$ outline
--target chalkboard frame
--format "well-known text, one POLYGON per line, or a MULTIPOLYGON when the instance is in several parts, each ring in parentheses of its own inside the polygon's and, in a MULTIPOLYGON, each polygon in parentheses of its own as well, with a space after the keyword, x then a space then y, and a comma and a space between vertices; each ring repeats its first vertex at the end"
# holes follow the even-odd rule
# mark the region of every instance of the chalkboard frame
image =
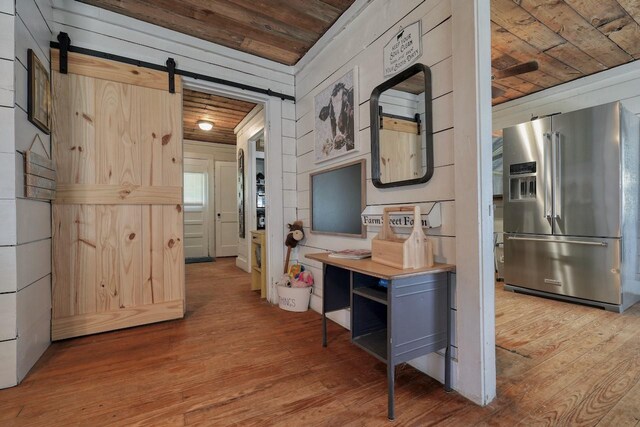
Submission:
POLYGON ((314 177, 320 175, 329 173, 356 165, 356 164, 360 164, 361 177, 361 206, 360 213, 366 208, 366 159, 359 159, 361 160, 353 161, 348 163, 336 165, 336 166, 311 173, 309 178, 310 182, 309 200, 310 214, 311 234, 317 234, 338 236, 366 238, 366 228, 360 219, 361 226, 360 233, 352 233, 334 232, 322 230, 317 230, 314 225, 313 214, 314 177))

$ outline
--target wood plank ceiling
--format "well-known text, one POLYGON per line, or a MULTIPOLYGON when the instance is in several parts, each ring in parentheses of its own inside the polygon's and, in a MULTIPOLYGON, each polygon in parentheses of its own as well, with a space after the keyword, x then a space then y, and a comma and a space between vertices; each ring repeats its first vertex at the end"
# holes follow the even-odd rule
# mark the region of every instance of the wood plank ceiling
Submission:
POLYGON ((288 65, 294 65, 355 0, 160 0, 79 0, 79 1, 183 33, 288 65))
POLYGON ((236 137, 233 130, 242 120, 257 104, 185 89, 183 93, 183 139, 205 142, 236 145, 236 137), (215 125, 211 131, 201 131, 197 125, 198 120, 212 121, 215 125))
POLYGON ((516 76, 494 80, 493 84, 499 95, 492 100, 495 105, 572 80, 627 63, 640 58, 640 0, 491 0, 492 66, 495 72, 525 62, 535 60, 539 65, 539 70, 516 76))

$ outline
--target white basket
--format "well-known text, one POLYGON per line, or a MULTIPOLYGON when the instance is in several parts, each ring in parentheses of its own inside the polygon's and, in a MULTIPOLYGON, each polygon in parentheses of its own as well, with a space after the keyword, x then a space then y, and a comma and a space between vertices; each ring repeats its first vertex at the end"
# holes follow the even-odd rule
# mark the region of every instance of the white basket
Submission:
POLYGON ((300 288, 296 288, 278 285, 277 287, 278 291, 279 307, 284 310, 295 312, 303 312, 308 310, 312 287, 300 288))

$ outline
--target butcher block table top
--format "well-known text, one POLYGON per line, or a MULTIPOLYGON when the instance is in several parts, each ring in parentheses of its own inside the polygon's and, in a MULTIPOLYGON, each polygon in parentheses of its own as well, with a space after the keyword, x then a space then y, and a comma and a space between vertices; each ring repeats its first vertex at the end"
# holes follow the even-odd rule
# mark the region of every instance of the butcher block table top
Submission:
POLYGON ((388 280, 419 275, 426 273, 454 272, 456 267, 451 264, 435 263, 434 267, 426 267, 414 269, 399 269, 374 262, 369 258, 356 260, 330 257, 328 252, 316 253, 304 255, 306 258, 326 264, 344 268, 364 274, 388 280))

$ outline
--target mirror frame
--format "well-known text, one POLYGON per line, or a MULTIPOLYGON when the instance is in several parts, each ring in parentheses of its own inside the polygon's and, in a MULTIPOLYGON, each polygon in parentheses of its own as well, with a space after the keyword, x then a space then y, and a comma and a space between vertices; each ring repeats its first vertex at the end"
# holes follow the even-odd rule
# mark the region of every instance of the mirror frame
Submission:
POLYGON ((371 163, 372 181, 375 187, 380 188, 388 188, 425 183, 429 181, 433 175, 434 171, 433 148, 432 92, 431 83, 431 75, 430 68, 423 64, 419 63, 413 65, 374 88, 371 94, 370 103, 371 152, 371 163), (382 93, 420 72, 423 72, 425 77, 425 119, 422 125, 422 132, 424 132, 426 137, 426 169, 425 173, 422 177, 405 180, 386 183, 381 182, 380 177, 380 133, 379 98, 382 93))

